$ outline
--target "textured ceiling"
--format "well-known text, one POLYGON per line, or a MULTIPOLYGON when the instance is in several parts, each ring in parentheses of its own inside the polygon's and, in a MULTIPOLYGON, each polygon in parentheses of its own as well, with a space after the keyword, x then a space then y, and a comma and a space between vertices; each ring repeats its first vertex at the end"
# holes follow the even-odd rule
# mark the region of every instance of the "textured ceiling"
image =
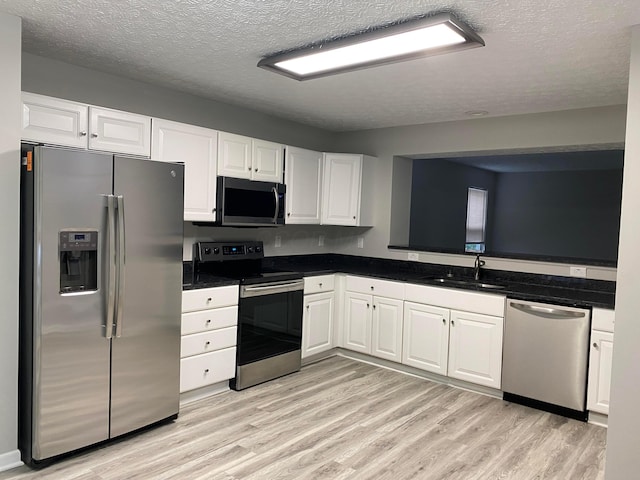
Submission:
POLYGON ((465 111, 487 110, 491 116, 559 110, 626 103, 630 33, 630 26, 640 23, 640 0, 501 0, 489 1, 393 0, 215 0, 0 0, 0 11, 23 17, 23 49, 35 54, 160 85, 257 110, 318 127, 340 131, 466 119, 465 111), (298 82, 255 67, 263 56, 405 19, 439 11, 449 11, 471 24, 486 41, 486 47, 443 56, 430 57, 303 82, 298 82))

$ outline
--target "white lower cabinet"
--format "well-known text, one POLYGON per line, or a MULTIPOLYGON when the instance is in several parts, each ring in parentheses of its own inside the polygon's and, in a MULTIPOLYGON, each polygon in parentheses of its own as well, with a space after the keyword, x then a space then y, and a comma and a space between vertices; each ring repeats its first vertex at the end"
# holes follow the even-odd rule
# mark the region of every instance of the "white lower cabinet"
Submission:
POLYGON ((609 407, 611 376, 614 329, 614 311, 602 309, 594 308, 592 315, 591 345, 589 363, 587 399, 587 410, 603 414, 608 415, 609 411, 609 407))
POLYGON ((305 295, 304 302, 303 322, 302 357, 303 358, 329 350, 334 347, 334 320, 333 316, 334 308, 334 292, 305 295))
POLYGON ((345 292, 345 298, 344 335, 344 348, 362 353, 371 354, 372 311, 371 306, 372 296, 353 292, 345 292))
POLYGON ((427 371, 446 376, 447 374, 448 356, 450 311, 447 309, 405 301, 404 308, 404 323, 402 363, 427 371))
POLYGON ((402 358, 403 320, 403 301, 395 299, 373 296, 373 304, 371 354, 374 356, 397 362, 401 362, 402 358))
POLYGON ((497 317, 457 311, 451 311, 449 342, 449 351, 448 376, 469 382, 499 389, 501 385, 503 325, 504 321, 503 317, 497 317))
POLYGON ((235 376, 238 308, 238 286, 225 286, 221 287, 183 291, 182 308, 180 393, 225 381, 235 376))

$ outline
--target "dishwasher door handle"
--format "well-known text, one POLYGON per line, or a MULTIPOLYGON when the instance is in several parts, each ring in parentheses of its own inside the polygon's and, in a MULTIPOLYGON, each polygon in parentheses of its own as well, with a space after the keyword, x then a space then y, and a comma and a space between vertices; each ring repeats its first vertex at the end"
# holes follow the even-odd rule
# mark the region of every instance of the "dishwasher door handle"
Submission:
POLYGON ((511 301, 510 306, 521 311, 535 315, 553 319, 572 319, 585 317, 585 312, 572 311, 555 308, 538 306, 519 303, 511 301))

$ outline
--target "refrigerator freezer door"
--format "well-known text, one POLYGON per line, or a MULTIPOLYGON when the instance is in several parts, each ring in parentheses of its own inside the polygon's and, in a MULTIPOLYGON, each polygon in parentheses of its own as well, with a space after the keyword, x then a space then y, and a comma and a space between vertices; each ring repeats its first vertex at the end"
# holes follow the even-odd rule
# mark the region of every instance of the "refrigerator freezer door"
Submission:
POLYGON ((104 196, 112 192, 112 156, 59 149, 39 147, 36 151, 34 165, 33 287, 34 291, 32 317, 33 334, 32 339, 33 370, 32 387, 32 457, 37 461, 99 442, 108 438, 109 420, 109 374, 110 342, 105 335, 106 310, 105 285, 105 247, 106 201, 104 196), (60 231, 75 230, 98 231, 97 290, 83 292, 61 293, 59 246, 60 231))
POLYGON ((183 218, 183 166, 164 162, 116 157, 114 161, 114 195, 120 197, 118 217, 124 221, 124 230, 120 229, 118 236, 124 244, 120 281, 116 315, 118 324, 112 346, 111 438, 178 414, 179 405, 180 333, 182 274, 183 218))

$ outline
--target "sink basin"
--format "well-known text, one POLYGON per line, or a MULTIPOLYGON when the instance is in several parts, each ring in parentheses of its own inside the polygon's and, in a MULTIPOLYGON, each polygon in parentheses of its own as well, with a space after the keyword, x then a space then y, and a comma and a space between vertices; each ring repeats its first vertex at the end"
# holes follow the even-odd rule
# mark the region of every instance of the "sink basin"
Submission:
POLYGON ((495 289, 497 290, 506 288, 504 286, 500 285, 485 283, 479 281, 469 280, 464 280, 452 278, 444 278, 428 278, 424 279, 430 281, 440 283, 444 285, 461 286, 465 286, 478 288, 483 289, 495 289))

